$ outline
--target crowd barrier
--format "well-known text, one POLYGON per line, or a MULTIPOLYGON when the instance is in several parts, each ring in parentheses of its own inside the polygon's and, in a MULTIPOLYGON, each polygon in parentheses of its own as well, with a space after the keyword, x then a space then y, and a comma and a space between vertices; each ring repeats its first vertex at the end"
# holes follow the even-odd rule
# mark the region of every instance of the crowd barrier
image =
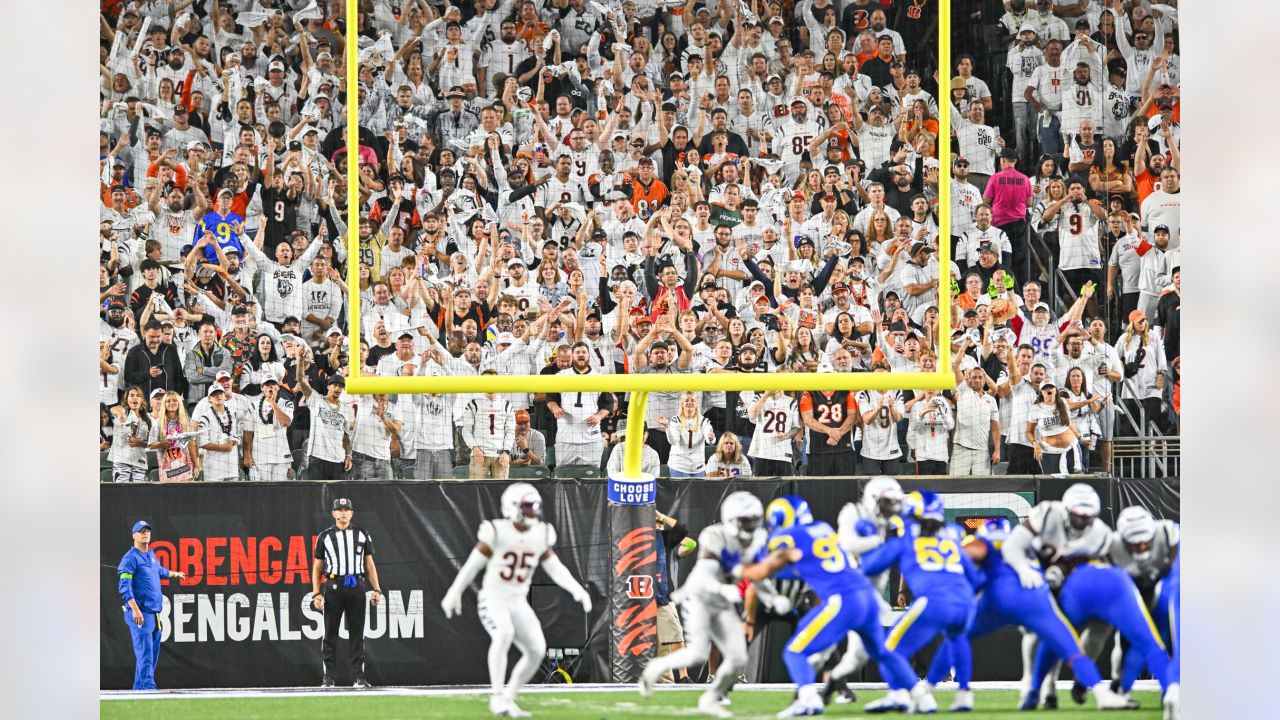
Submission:
MULTIPOLYGON (((332 523, 329 510, 335 497, 350 497, 356 509, 354 523, 373 535, 384 600, 369 612, 366 625, 368 676, 375 685, 485 684, 488 638, 474 611, 474 593, 467 592, 462 619, 446 622, 438 603, 472 546, 481 519, 499 516, 499 495, 508 482, 395 481, 381 482, 202 483, 187 485, 113 484, 101 485, 100 639, 102 689, 130 687, 135 663, 118 593, 115 568, 130 545, 130 527, 142 518, 154 525, 153 547, 164 566, 185 572, 188 578, 165 585, 163 648, 156 681, 164 688, 318 686, 323 616, 311 606, 310 571, 314 537, 332 523)), ((549 650, 576 681, 610 681, 608 606, 604 595, 611 583, 605 480, 550 480, 537 482, 544 499, 544 515, 558 530, 557 554, 593 595, 595 609, 589 618, 539 571, 530 598, 545 627, 549 650)), ((658 509, 683 520, 694 534, 716 520, 720 500, 730 492, 745 488, 766 500, 784 492, 806 497, 818 519, 834 523, 842 504, 858 499, 865 478, 761 478, 740 480, 659 480, 658 509)), ((929 487, 945 494, 951 518, 972 524, 991 516, 1022 517, 1039 500, 1058 498, 1074 479, 999 476, 952 478, 903 478, 905 490, 929 487)), ((1108 523, 1123 506, 1141 503, 1159 517, 1179 518, 1179 479, 1125 480, 1086 478, 1099 491, 1108 523)), ((1016 631, 997 635, 975 645, 977 678, 1014 680, 1021 674, 1016 631)), ((688 571, 692 560, 684 559, 675 576, 688 571)), ((345 643, 341 645, 338 664, 344 667, 345 643)))

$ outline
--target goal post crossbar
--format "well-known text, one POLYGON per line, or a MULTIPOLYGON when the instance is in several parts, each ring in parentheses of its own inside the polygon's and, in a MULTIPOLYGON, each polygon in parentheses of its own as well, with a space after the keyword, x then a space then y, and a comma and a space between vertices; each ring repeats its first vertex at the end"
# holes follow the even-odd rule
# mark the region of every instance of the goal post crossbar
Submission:
MULTIPOLYGON (((785 373, 729 373, 498 375, 466 376, 371 376, 360 373, 360 329, 359 212, 359 184, 347 182, 348 334, 350 365, 345 391, 354 394, 472 393, 547 392, 608 392, 631 393, 631 410, 639 409, 641 417, 648 392, 770 391, 893 390, 941 390, 954 388, 949 337, 951 318, 950 289, 950 186, 951 133, 950 102, 950 0, 941 0, 938 7, 938 84, 939 100, 937 149, 939 164, 938 207, 939 233, 937 247, 939 278, 938 326, 944 334, 938 347, 938 372, 785 373)), ((355 30, 358 0, 346 0, 347 25, 345 57, 347 101, 346 108, 346 140, 348 177, 358 165, 359 151, 358 34, 355 30)), ((628 423, 625 475, 638 478, 644 422, 628 423)))

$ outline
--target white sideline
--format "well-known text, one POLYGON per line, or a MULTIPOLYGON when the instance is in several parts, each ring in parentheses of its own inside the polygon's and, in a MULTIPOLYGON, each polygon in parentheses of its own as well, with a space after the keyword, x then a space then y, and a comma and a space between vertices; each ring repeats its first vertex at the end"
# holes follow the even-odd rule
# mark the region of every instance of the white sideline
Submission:
MULTIPOLYGON (((365 690, 346 688, 323 689, 316 687, 274 688, 194 689, 144 691, 122 690, 100 690, 100 700, 161 700, 186 699, 263 698, 362 696, 451 696, 488 694, 488 685, 466 685, 462 686, 412 686, 376 687, 365 690)), ((584 683, 568 685, 530 685, 521 690, 523 694, 592 692, 636 693, 636 687, 631 684, 603 683, 584 683)), ((1019 690, 1021 685, 1016 681, 985 681, 970 683, 974 691, 998 690, 1019 690)), ((737 684, 735 690, 755 690, 790 691, 795 687, 790 684, 737 684)), ((665 684, 656 686, 657 691, 697 690, 701 685, 665 684)), ((1134 691, 1159 691, 1159 685, 1153 680, 1140 680, 1135 683, 1134 691)), ((854 690, 877 690, 885 688, 883 683, 849 683, 854 690)), ((1069 693, 1072 685, 1071 681, 1058 681, 1058 690, 1069 693)), ((940 691, 955 690, 955 683, 949 682, 938 685, 940 691)))

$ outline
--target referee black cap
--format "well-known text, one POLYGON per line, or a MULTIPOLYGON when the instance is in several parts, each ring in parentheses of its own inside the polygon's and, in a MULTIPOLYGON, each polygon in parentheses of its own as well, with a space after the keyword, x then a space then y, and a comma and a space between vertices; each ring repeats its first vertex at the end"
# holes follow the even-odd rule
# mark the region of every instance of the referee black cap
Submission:
POLYGON ((333 505, 333 510, 339 510, 343 509, 348 510, 354 510, 353 506, 350 500, 346 498, 339 498, 334 500, 333 505))

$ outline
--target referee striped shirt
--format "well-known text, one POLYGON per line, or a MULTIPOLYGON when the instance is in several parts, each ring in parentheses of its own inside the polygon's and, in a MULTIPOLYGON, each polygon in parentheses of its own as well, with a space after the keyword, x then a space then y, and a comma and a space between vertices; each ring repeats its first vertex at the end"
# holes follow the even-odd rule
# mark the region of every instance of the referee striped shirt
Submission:
POLYGON ((358 575, 363 576, 365 572, 365 556, 374 556, 373 538, 365 531, 352 525, 343 531, 334 526, 323 531, 317 538, 313 558, 324 562, 324 574, 337 576, 358 575))

